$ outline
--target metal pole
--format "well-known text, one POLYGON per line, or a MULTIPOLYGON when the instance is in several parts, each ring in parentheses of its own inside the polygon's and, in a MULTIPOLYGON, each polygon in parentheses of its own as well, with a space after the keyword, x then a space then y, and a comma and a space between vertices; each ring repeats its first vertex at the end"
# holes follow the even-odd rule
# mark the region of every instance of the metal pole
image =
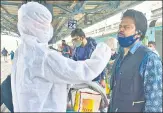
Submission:
POLYGON ((16 39, 17 45, 18 48, 18 41, 16 39))

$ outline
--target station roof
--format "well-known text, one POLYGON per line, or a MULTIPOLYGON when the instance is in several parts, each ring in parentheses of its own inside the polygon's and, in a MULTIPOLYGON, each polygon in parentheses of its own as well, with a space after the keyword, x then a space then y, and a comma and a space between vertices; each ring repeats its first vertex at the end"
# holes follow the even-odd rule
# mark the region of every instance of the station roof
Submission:
MULTIPOLYGON (((64 38, 65 37, 70 34, 73 29, 74 28, 68 28, 68 24, 69 20, 76 20, 77 22, 76 27, 79 27, 83 29, 90 26, 91 25, 103 20, 114 15, 115 14, 120 12, 121 10, 126 9, 129 7, 134 6, 144 1, 123 1, 119 0, 113 1, 83 1, 79 0, 81 1, 76 0, 72 1, 60 1, 52 0, 54 1, 46 0, 33 0, 45 5, 45 3, 47 7, 51 12, 53 16, 53 20, 52 24, 54 28, 54 36, 52 41, 51 39, 51 43, 54 43, 59 40, 64 38)), ((10 1, 4 0, 6 1, 1 1, 1 34, 14 35, 14 33, 19 35, 17 28, 17 14, 19 7, 23 4, 27 2, 29 2, 29 0, 10 1)), ((74 26, 69 26, 72 27, 74 26)))

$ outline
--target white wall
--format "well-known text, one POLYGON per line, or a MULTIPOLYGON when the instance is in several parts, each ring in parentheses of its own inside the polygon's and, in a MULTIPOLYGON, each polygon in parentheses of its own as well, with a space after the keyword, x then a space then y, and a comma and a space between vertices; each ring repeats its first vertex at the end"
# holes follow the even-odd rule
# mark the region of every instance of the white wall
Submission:
POLYGON ((8 51, 9 53, 11 50, 15 51, 16 50, 18 46, 17 45, 17 40, 19 45, 20 43, 20 39, 10 36, 6 35, 1 35, 1 50, 5 47, 8 51))

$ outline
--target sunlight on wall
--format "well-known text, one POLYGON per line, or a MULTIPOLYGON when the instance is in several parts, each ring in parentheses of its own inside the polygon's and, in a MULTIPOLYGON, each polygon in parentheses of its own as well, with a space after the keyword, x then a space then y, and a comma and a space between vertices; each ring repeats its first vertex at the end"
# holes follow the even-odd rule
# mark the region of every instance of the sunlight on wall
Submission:
POLYGON ((15 51, 20 43, 20 39, 10 36, 6 35, 1 35, 1 50, 5 47, 8 51, 9 53, 11 50, 15 51))

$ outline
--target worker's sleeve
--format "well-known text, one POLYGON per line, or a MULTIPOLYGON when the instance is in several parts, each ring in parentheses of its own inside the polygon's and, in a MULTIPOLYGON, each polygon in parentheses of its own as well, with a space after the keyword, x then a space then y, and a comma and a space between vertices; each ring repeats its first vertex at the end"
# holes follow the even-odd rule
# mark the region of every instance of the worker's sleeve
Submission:
POLYGON ((16 79, 17 81, 16 72, 17 68, 18 54, 18 49, 20 48, 18 48, 15 53, 15 54, 12 67, 11 72, 12 72, 11 75, 11 85, 12 99, 14 109, 19 109, 19 107, 17 103, 18 102, 18 98, 16 94, 16 79))
POLYGON ((51 51, 47 56, 45 63, 45 74, 43 75, 46 75, 45 78, 46 79, 53 82, 58 83, 75 84, 79 84, 85 82, 91 81, 99 75, 103 70, 106 66, 111 56, 111 50, 107 45, 103 43, 99 43, 94 51, 91 56, 91 58, 84 61, 75 61, 71 59, 63 57, 63 56, 54 51, 51 51))

